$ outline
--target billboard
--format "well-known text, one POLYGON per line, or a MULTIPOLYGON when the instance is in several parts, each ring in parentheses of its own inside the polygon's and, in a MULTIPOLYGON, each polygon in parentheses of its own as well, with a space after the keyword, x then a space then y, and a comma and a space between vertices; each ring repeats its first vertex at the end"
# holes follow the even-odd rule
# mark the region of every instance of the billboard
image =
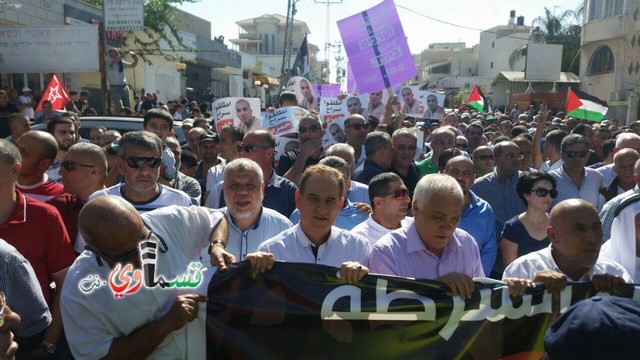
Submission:
POLYGON ((552 44, 527 44, 527 53, 525 67, 525 80, 535 81, 536 80, 541 80, 556 81, 560 79, 560 74, 562 58, 562 45, 552 44))

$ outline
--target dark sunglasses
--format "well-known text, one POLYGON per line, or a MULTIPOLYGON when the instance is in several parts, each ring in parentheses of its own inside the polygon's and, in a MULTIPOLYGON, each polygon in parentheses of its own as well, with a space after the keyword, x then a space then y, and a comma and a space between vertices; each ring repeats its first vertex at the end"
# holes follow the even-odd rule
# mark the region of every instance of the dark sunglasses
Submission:
POLYGON ((245 144, 247 145, 238 145, 237 147, 237 151, 240 152, 252 153, 256 151, 259 148, 268 148, 267 146, 261 145, 245 144))
MULTIPOLYGON (((138 246, 136 248, 126 253, 119 256, 111 256, 98 251, 94 251, 97 263, 100 268, 103 264, 101 257, 103 257, 112 261, 115 263, 119 263, 123 264, 137 255, 139 252, 138 246)), ((144 236, 143 240, 149 240, 153 234, 153 232, 149 231, 148 235, 144 236)))
POLYGON ((381 193, 376 196, 383 197, 390 195, 393 195, 395 199, 402 199, 409 196, 409 193, 407 189, 397 189, 399 190, 390 191, 381 193))
POLYGON ((311 132, 315 132, 320 130, 321 129, 319 126, 315 125, 312 125, 308 127, 309 128, 303 126, 299 126, 298 130, 299 134, 306 133, 307 131, 311 132))
POLYGON ((125 159, 128 166, 135 169, 141 168, 145 164, 152 169, 156 169, 161 165, 162 159, 161 157, 130 157, 125 159))
POLYGON ((477 157, 482 161, 486 161, 495 159, 494 158, 493 155, 481 155, 477 157))
POLYGON ((458 143, 460 144, 456 144, 455 147, 458 148, 462 149, 466 149, 468 148, 468 144, 462 143, 458 143))
POLYGON ((541 197, 545 197, 549 194, 553 200, 554 199, 558 196, 558 191, 555 189, 548 190, 544 188, 540 188, 536 189, 532 189, 531 193, 534 193, 536 196, 541 197))
POLYGON ((94 165, 84 164, 68 160, 66 161, 62 161, 61 163, 61 167, 65 169, 67 171, 72 171, 76 169, 79 166, 90 168, 96 167, 94 165))
POLYGON ((574 157, 584 158, 589 152, 588 150, 584 150, 582 151, 566 151, 567 156, 570 158, 576 158, 574 157))
POLYGON ((352 128, 356 130, 356 131, 360 131, 362 129, 368 130, 369 128, 369 124, 367 123, 363 124, 351 124, 346 128, 352 128))
POLYGON ((411 145, 407 146, 402 144, 399 145, 395 147, 400 151, 404 151, 408 150, 410 151, 414 151, 418 148, 417 147, 416 145, 411 145))

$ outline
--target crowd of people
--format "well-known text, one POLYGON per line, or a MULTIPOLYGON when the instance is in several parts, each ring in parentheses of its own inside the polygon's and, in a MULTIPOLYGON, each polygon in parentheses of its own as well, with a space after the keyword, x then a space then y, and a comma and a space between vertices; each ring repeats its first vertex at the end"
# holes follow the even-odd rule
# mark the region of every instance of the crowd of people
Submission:
MULTIPOLYGON (((84 103, 74 103, 74 111, 35 119, 17 108, 8 118, 11 140, 0 140, 0 292, 4 293, 4 324, 0 328, 2 351, 14 355, 18 342, 18 358, 134 358, 138 357, 199 358, 204 323, 206 294, 189 288, 154 286, 181 275, 192 262, 202 261, 224 272, 232 262, 248 260, 255 271, 269 271, 276 260, 328 265, 340 268, 340 279, 354 284, 370 273, 436 280, 445 283, 453 294, 467 300, 475 290, 474 278, 489 277, 504 281, 514 297, 540 281, 551 292, 561 291, 571 281, 590 281, 597 290, 610 293, 618 285, 638 281, 640 181, 640 121, 624 126, 608 119, 594 125, 545 108, 486 113, 464 108, 441 114, 441 120, 417 119, 393 112, 398 100, 392 97, 379 117, 351 114, 344 122, 344 141, 323 149, 321 139, 328 126, 313 111, 300 119, 296 133, 301 147, 275 158, 276 138, 268 130, 229 126, 216 133, 209 113, 196 102, 158 104, 151 93, 131 111, 143 117, 143 129, 124 133, 98 126, 90 129, 88 140, 79 136, 84 103), (90 291, 80 285, 90 276, 106 280, 118 265, 131 264, 133 270, 147 266, 150 252, 156 261, 155 275, 138 293, 119 296, 99 283, 90 291), (180 145, 173 130, 173 121, 181 120, 186 143, 180 145), (46 131, 29 130, 33 122, 46 123, 46 131), (155 243, 159 248, 151 252, 140 243, 155 243)), ((282 92, 278 106, 299 105, 294 93, 282 92)), ((6 92, 0 90, 0 105, 6 106, 6 92)), ((408 114, 412 103, 403 89, 408 114)))

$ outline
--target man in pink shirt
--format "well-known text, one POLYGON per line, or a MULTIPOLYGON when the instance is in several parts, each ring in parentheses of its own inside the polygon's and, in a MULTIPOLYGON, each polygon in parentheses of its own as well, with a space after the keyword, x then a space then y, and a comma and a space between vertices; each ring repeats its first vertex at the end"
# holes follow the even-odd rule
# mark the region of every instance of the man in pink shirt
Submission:
POLYGON ((473 277, 484 277, 479 251, 474 239, 466 231, 457 228, 462 214, 463 206, 463 192, 454 178, 440 174, 431 174, 422 178, 416 186, 412 206, 414 218, 409 224, 382 237, 374 246, 370 261, 370 273, 376 273, 441 281, 450 287, 452 292, 458 294, 463 298, 469 298, 474 290, 473 277))

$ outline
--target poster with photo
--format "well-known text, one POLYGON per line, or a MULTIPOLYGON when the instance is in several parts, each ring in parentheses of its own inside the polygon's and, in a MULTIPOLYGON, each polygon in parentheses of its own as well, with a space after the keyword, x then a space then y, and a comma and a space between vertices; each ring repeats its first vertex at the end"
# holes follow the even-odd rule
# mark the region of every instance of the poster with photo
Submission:
POLYGON ((321 100, 320 113, 320 117, 324 124, 329 124, 339 119, 343 119, 352 114, 357 113, 367 118, 367 109, 369 102, 369 96, 366 94, 363 95, 347 96, 341 100, 335 96, 330 98, 324 97, 321 100))
POLYGON ((286 85, 285 90, 290 91, 295 93, 298 99, 298 105, 306 110, 311 111, 318 111, 318 102, 315 96, 313 88, 311 82, 305 78, 300 76, 295 76, 290 78, 286 85))
POLYGON ((418 117, 422 117, 424 111, 425 105, 420 102, 419 86, 404 86, 399 89, 396 93, 397 98, 400 103, 400 112, 408 116, 418 117))
POLYGON ((419 96, 419 100, 424 110, 421 116, 423 118, 433 120, 439 120, 444 117, 444 94, 439 93, 431 91, 424 91, 422 90, 418 92, 419 96))
POLYGON ((302 108, 294 106, 290 106, 288 107, 278 108, 271 112, 267 112, 263 113, 262 124, 262 128, 269 131, 275 135, 273 136, 281 136, 298 132, 298 127, 300 119, 309 113, 309 112, 302 108))
POLYGON ((214 101, 212 105, 214 114, 213 113, 216 130, 219 134, 221 129, 232 125, 240 128, 245 132, 262 128, 262 121, 260 115, 260 99, 254 98, 227 97, 214 101))
POLYGON ((286 137, 278 136, 276 138, 276 143, 274 157, 275 168, 279 167, 278 166, 280 157, 286 152, 295 150, 300 148, 300 144, 298 139, 286 137))
POLYGON ((324 133, 322 139, 322 145, 324 150, 328 149, 332 145, 338 143, 346 143, 347 140, 345 130, 344 124, 345 118, 341 118, 333 121, 327 125, 324 133))

